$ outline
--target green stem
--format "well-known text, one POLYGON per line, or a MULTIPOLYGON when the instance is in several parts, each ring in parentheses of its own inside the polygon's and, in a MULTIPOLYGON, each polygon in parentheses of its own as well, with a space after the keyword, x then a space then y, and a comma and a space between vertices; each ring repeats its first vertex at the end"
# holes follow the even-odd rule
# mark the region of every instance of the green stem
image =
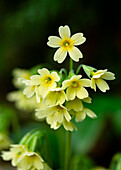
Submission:
POLYGON ((74 70, 73 69, 73 61, 70 57, 70 71, 74 70))
MULTIPOLYGON (((71 155, 71 132, 70 131, 66 131, 66 140, 65 153, 65 161, 64 170, 69 170, 69 163, 71 155)), ((73 69, 73 61, 70 57, 70 71, 74 70, 73 69)))
POLYGON ((64 170, 69 170, 69 164, 71 153, 71 132, 70 131, 66 131, 66 142, 65 155, 65 163, 64 170))

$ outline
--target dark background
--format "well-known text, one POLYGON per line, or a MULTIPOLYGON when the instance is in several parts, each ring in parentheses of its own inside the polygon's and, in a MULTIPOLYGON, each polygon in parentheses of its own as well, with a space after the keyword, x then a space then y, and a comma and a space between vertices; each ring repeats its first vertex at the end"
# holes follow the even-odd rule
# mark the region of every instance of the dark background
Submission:
POLYGON ((43 63, 49 63, 52 68, 58 69, 67 65, 69 61, 67 58, 61 65, 53 61, 53 55, 56 50, 47 46, 48 36, 53 35, 58 36, 58 27, 61 26, 68 25, 71 29, 72 35, 78 32, 82 32, 87 39, 85 43, 79 47, 85 57, 77 64, 75 64, 75 68, 82 63, 95 67, 98 69, 104 69, 106 68, 116 74, 116 80, 109 83, 111 91, 106 93, 106 97, 110 97, 105 99, 105 95, 98 91, 98 95, 94 95, 100 100, 94 99, 99 104, 92 106, 98 113, 99 108, 105 108, 105 103, 108 103, 107 116, 104 128, 101 132, 94 147, 89 153, 99 165, 108 166, 113 155, 117 152, 121 150, 121 132, 117 133, 117 127, 115 133, 111 121, 114 114, 118 111, 121 113, 121 107, 117 108, 121 102, 121 63, 121 10, 118 1, 114 1, 94 0, 90 1, 82 0, 34 0, 20 0, 14 1, 4 0, 0 0, 0 83, 0 101, 7 103, 6 98, 6 94, 14 89, 14 88, 11 82, 11 73, 13 69, 17 67, 27 69, 29 69, 35 65, 43 63), (115 108, 112 115, 108 116, 108 110, 111 110, 113 104, 115 108), (105 129, 107 133, 105 135, 105 129))

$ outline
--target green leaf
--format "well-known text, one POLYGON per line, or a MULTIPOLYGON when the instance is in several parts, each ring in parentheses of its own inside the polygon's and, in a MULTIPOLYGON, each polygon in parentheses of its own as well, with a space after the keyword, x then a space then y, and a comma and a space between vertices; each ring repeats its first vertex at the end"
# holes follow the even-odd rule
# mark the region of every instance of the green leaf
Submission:
POLYGON ((73 156, 70 162, 70 169, 68 170, 80 170, 80 166, 82 170, 87 170, 92 169, 92 168, 94 165, 93 161, 88 157, 84 155, 77 155, 73 156))

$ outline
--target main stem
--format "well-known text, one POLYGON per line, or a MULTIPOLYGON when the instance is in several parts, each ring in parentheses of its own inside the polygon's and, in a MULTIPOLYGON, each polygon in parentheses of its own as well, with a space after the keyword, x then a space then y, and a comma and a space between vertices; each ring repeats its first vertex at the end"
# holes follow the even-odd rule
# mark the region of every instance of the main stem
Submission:
POLYGON ((69 162, 71 154, 71 132, 70 131, 66 131, 66 142, 65 155, 65 165, 64 170, 69 170, 69 162))
MULTIPOLYGON (((64 170, 69 170, 69 163, 71 155, 71 131, 66 131, 66 142, 65 155, 65 163, 64 170)), ((74 70, 73 69, 73 61, 70 57, 70 71, 74 70)))

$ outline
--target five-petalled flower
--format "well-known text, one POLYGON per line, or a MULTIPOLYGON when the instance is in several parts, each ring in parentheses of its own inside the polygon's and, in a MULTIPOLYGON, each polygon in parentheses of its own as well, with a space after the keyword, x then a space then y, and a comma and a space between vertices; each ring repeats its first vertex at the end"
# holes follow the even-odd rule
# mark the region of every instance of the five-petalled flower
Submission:
POLYGON ((61 38, 60 38, 56 36, 50 36, 48 39, 47 45, 54 48, 60 48, 55 52, 54 56, 54 60, 58 62, 58 63, 62 63, 65 59, 67 55, 67 51, 68 52, 70 56, 74 61, 78 62, 80 57, 81 59, 83 56, 80 50, 76 47, 75 46, 83 44, 86 40, 86 39, 87 38, 83 37, 83 33, 77 33, 72 36, 71 35, 70 28, 66 25, 64 26, 60 26, 59 29, 59 34, 61 38))
POLYGON ((106 68, 105 70, 99 70, 95 72, 92 71, 91 74, 92 74, 91 83, 91 88, 95 90, 96 92, 96 85, 97 85, 99 89, 103 92, 106 92, 106 90, 109 90, 109 86, 106 82, 105 80, 114 80, 115 79, 115 75, 111 72, 108 72, 106 68))

